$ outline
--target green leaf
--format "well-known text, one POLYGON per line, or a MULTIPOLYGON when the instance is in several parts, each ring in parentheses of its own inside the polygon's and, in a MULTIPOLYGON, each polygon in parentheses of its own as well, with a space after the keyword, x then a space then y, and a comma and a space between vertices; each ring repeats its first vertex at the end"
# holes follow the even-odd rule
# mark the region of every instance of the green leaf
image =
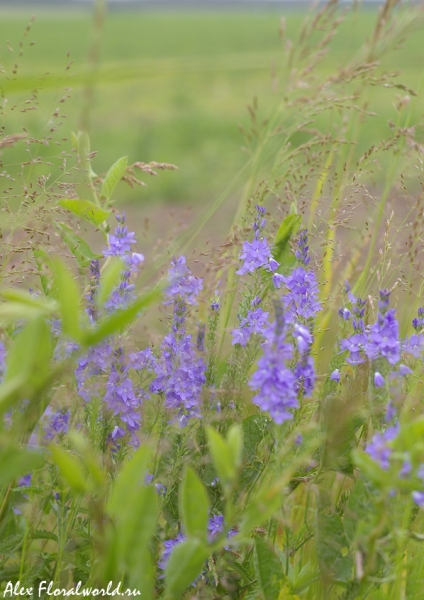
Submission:
POLYGON ((350 554, 349 543, 346 536, 341 518, 337 513, 331 502, 329 495, 324 490, 318 490, 317 531, 316 549, 318 561, 323 578, 325 582, 330 583, 334 581, 345 582, 351 581, 353 576, 353 562, 350 554))
POLYGON ((145 446, 140 446, 129 460, 125 461, 113 486, 112 492, 108 502, 107 509, 110 515, 118 518, 122 511, 122 507, 128 499, 129 495, 136 492, 137 484, 143 483, 147 468, 151 455, 151 451, 149 447, 145 446))
POLYGON ((231 461, 236 471, 240 468, 242 462, 243 454, 243 432, 242 427, 238 424, 233 424, 230 428, 227 434, 226 440, 229 451, 230 451, 231 461))
POLYGON ((117 160, 112 166, 107 173, 102 186, 100 196, 105 199, 109 201, 111 200, 111 197, 118 183, 121 179, 125 173, 127 167, 128 161, 128 157, 125 156, 117 160))
POLYGON ((236 471, 231 451, 225 439, 217 432, 210 427, 207 427, 206 430, 209 448, 213 463, 217 473, 220 479, 224 485, 233 482, 236 475, 236 471))
POLYGON ((59 201, 59 205, 70 211, 78 217, 87 221, 97 226, 101 225, 102 223, 106 221, 111 212, 103 209, 91 201, 78 199, 63 199, 59 201))
POLYGON ((44 460, 42 454, 33 450, 23 450, 11 442, 6 445, 6 447, 0 448, 0 462, 1 466, 0 473, 0 486, 7 485, 12 481, 42 467, 44 460))
POLYGON ((50 331, 48 326, 43 318, 39 318, 31 321, 15 336, 14 342, 9 353, 6 372, 4 381, 7 383, 18 377, 22 377, 29 381, 32 388, 36 388, 50 371, 50 362, 53 352, 50 331))
POLYGON ((61 475, 63 479, 73 492, 77 494, 83 494, 90 491, 90 485, 86 478, 80 462, 73 456, 62 448, 56 445, 50 445, 50 449, 54 463, 58 466, 61 475))
POLYGON ((256 538, 253 551, 255 575, 262 600, 277 600, 280 590, 284 582, 283 566, 279 558, 271 548, 267 542, 260 538, 256 538))
POLYGON ((185 531, 188 537, 197 537, 202 540, 206 541, 207 537, 207 531, 209 507, 209 499, 205 487, 202 483, 193 469, 188 467, 185 473, 181 484, 179 497, 180 501, 180 509, 185 531))
POLYGON ((104 270, 102 270, 100 288, 97 297, 97 306, 102 307, 107 299, 108 299, 112 291, 118 284, 125 265, 121 258, 117 257, 112 257, 104 270))
POLYGON ((75 234, 71 228, 61 223, 56 222, 55 225, 58 230, 61 237, 77 260, 80 270, 84 271, 92 260, 100 258, 101 255, 94 254, 88 244, 81 238, 75 234))
POLYGON ((80 297, 81 295, 76 283, 71 273, 59 259, 52 261, 52 268, 54 275, 54 293, 58 302, 60 307, 60 311, 62 332, 66 335, 77 340, 81 340, 81 332, 79 324, 80 317, 79 310, 80 297))
POLYGON ((174 547, 169 558, 165 571, 165 581, 166 585, 165 592, 165 596, 166 600, 175 600, 179 599, 188 587, 200 574, 203 568, 209 553, 207 547, 201 541, 196 538, 190 538, 180 543, 174 547))
POLYGON ((99 322, 97 328, 93 331, 86 334, 82 342, 87 346, 95 345, 110 335, 119 331, 126 326, 132 323, 142 309, 145 308, 155 301, 159 299, 161 293, 159 289, 154 289, 141 297, 128 307, 117 311, 108 317, 99 322))
POLYGON ((274 241, 274 245, 272 250, 273 256, 280 264, 284 264, 286 258, 289 253, 289 242, 291 237, 297 233, 301 220, 301 216, 296 214, 289 214, 282 222, 278 230, 274 241))
POLYGON ((9 302, 0 304, 0 319, 10 320, 23 319, 28 320, 43 316, 48 316, 58 309, 58 304, 53 300, 40 297, 34 296, 26 292, 13 289, 0 291, 1 296, 9 302))

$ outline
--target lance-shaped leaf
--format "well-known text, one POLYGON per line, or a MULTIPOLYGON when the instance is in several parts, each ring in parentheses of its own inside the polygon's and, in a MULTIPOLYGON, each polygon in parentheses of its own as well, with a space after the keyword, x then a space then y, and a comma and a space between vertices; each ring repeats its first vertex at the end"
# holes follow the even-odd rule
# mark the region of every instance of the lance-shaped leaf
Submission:
POLYGON ((110 214, 111 211, 107 211, 88 200, 74 199, 63 199, 59 201, 59 205, 70 211, 78 217, 98 226, 105 222, 110 214))
POLYGON ((124 175, 127 167, 128 161, 128 157, 124 156, 114 163, 107 173, 101 188, 101 198, 106 199, 109 203, 112 195, 118 183, 124 175))

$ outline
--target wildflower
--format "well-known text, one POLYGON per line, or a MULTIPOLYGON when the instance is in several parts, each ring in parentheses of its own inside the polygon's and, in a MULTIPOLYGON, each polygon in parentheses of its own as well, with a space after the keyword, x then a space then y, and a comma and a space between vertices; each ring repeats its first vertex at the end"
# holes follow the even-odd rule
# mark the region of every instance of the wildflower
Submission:
POLYGON ((385 315, 379 312, 377 322, 369 328, 368 339, 364 346, 365 352, 369 358, 374 360, 379 357, 383 357, 387 359, 390 364, 394 364, 400 360, 400 352, 399 329, 397 320, 395 317, 395 309, 385 311, 385 315))
POLYGON ((266 238, 261 239, 255 239, 251 242, 247 241, 243 242, 243 249, 239 256, 239 260, 243 260, 243 264, 236 272, 237 274, 242 275, 249 273, 253 273, 256 269, 267 265, 272 257, 270 249, 266 238))
POLYGON ((408 353, 413 355, 415 358, 419 358, 421 356, 424 346, 424 338, 422 334, 414 334, 409 337, 411 338, 406 338, 403 346, 403 350, 408 353))
POLYGON ((173 301, 176 297, 181 297, 188 305, 194 305, 198 295, 203 288, 203 280, 192 275, 191 271, 186 264, 186 260, 184 256, 181 256, 171 261, 171 266, 169 270, 169 286, 165 292, 165 296, 169 298, 168 304, 173 301))
POLYGON ((292 418, 291 410, 298 407, 296 388, 296 377, 286 365, 286 361, 292 358, 292 346, 285 341, 286 331, 281 309, 277 313, 275 322, 266 333, 267 342, 263 346, 263 355, 257 363, 257 369, 251 378, 249 384, 252 389, 258 391, 252 401, 259 406, 261 410, 269 412, 273 420, 278 424, 292 418))
POLYGON ((407 457, 407 459, 405 459, 399 472, 399 477, 402 478, 406 478, 410 475, 412 470, 412 466, 410 461, 407 457))
POLYGON ((339 382, 340 380, 340 373, 339 369, 335 369, 331 374, 329 378, 330 380, 339 382))
POLYGON ((392 453, 392 449, 388 444, 396 438, 399 432, 399 425, 395 424, 394 426, 388 427, 384 433, 377 432, 373 437, 370 444, 367 446, 365 451, 370 455, 372 459, 380 465, 382 469, 387 470, 389 467, 389 461, 392 453))
POLYGON ((70 413, 69 409, 65 411, 61 410, 57 411, 50 416, 48 423, 45 429, 45 440, 51 440, 57 435, 67 433, 69 429, 70 413))
POLYGON ((341 352, 348 351, 349 355, 346 359, 347 362, 351 364, 359 364, 363 363, 365 359, 362 354, 363 347, 366 342, 366 338, 365 334, 358 333, 348 338, 340 340, 340 346, 341 352))
POLYGON ((124 212, 121 215, 117 214, 116 218, 119 224, 115 229, 113 234, 109 235, 108 247, 103 252, 104 256, 123 256, 131 252, 131 245, 136 243, 134 232, 128 232, 128 228, 125 226, 126 216, 124 212))
POLYGON ((242 346, 246 346, 252 334, 263 334, 265 327, 269 326, 268 319, 269 313, 262 310, 263 308, 259 307, 253 310, 249 310, 247 316, 240 320, 240 327, 233 330, 232 333, 233 338, 232 345, 239 344, 242 346))
POLYGON ((424 509, 424 491, 413 491, 412 494, 412 498, 416 505, 417 503, 418 507, 424 509))
POLYGON ((384 387, 385 383, 385 379, 384 378, 379 372, 375 372, 374 375, 374 385, 377 387, 384 387))
POLYGON ((173 549, 179 544, 185 540, 184 534, 180 532, 175 538, 166 540, 164 542, 164 547, 161 558, 158 563, 158 568, 163 571, 164 571, 168 562, 173 549))
POLYGON ((405 376, 411 374, 412 374, 413 371, 407 366, 403 364, 402 364, 400 365, 399 366, 399 371, 400 375, 404 377, 405 376))
POLYGON ((310 258, 308 255, 309 248, 308 243, 308 230, 304 229, 299 233, 298 242, 299 250, 295 251, 295 255, 299 262, 306 266, 310 263, 310 258))
POLYGON ((339 316, 343 318, 343 320, 348 321, 350 318, 351 317, 351 313, 349 309, 345 308, 339 308, 338 312, 339 316))
POLYGON ((156 377, 151 384, 151 392, 164 394, 166 407, 172 409, 177 409, 180 416, 184 415, 188 418, 200 416, 200 399, 202 387, 206 380, 205 375, 205 366, 202 360, 196 357, 195 351, 190 335, 179 336, 173 333, 166 335, 161 346, 162 356, 154 366, 156 377))
POLYGON ((315 316, 321 309, 321 304, 318 299, 318 284, 315 275, 312 271, 307 271, 302 267, 298 267, 292 271, 291 275, 284 277, 283 275, 281 281, 286 285, 287 293, 282 299, 287 311, 287 316, 289 321, 293 322, 299 319, 307 319, 315 316))

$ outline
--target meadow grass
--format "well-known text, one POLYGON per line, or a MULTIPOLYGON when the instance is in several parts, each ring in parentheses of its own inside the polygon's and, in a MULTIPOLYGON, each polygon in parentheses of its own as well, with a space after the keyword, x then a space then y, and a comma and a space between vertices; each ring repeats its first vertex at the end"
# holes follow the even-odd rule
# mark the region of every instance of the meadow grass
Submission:
MULTIPOLYGON (((221 192, 246 160, 245 143, 238 126, 249 127, 250 120, 247 108, 257 96, 259 104, 259 118, 266 119, 281 101, 281 88, 274 86, 274 73, 278 73, 284 57, 286 42, 279 38, 280 16, 286 18, 286 39, 296 39, 305 10, 286 10, 285 13, 252 11, 226 12, 147 11, 109 12, 103 34, 100 69, 91 116, 90 133, 93 150, 103 149, 93 167, 101 173, 121 155, 128 154, 131 160, 178 162, 179 171, 148 182, 149 186, 141 192, 141 198, 149 201, 180 202, 204 205, 221 192)), ((41 135, 65 87, 72 88, 65 112, 68 123, 75 129, 81 121, 82 91, 91 36, 90 12, 58 10, 39 11, 30 33, 25 40, 25 55, 17 60, 23 31, 30 16, 29 12, 0 8, 1 59, 10 69, 16 60, 19 65, 17 77, 28 93, 34 86, 45 85, 42 106, 36 113, 9 113, 9 129, 21 130, 23 122, 41 135), (73 64, 65 73, 68 50, 73 64), (39 80, 48 71, 51 75, 39 80), (10 52, 6 39, 14 50, 10 52)), ((376 9, 368 8, 348 15, 329 47, 328 55, 315 72, 317 79, 343 68, 359 55, 375 21, 376 9)), ((358 139, 358 154, 389 131, 388 121, 395 120, 395 93, 376 86, 368 90, 368 110, 376 113, 358 139)), ((414 88, 421 84, 422 62, 417 47, 423 32, 421 28, 410 34, 399 50, 383 56, 381 70, 391 72, 402 69, 402 82, 414 88)), ((324 115, 317 118, 317 126, 326 132, 332 125, 324 115)), ((126 189, 122 200, 140 200, 140 192, 126 189)), ((300 133, 291 142, 297 144, 305 140, 300 133)), ((26 97, 18 94, 10 97, 9 102, 26 97)), ((410 120, 412 126, 416 113, 414 108, 410 120)), ((309 40, 314 43, 316 31, 309 40)))

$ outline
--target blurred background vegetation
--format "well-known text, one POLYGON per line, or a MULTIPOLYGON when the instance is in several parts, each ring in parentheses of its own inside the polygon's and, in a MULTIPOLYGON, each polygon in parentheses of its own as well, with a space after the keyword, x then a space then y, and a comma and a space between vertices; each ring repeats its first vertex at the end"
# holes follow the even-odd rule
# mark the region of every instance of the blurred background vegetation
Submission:
MULTIPOLYGON (((247 130, 252 125, 248 107, 258 103, 257 120, 265 119, 281 101, 284 90, 275 77, 282 64, 289 40, 296 37, 307 9, 299 7, 270 10, 109 10, 100 31, 98 64, 93 63, 93 43, 97 37, 90 8, 13 8, 4 6, 0 11, 1 64, 6 72, 2 80, 4 116, 7 112, 8 134, 21 132, 24 126, 33 136, 42 138, 51 125, 54 112, 58 108, 63 150, 70 149, 70 131, 77 131, 83 123, 88 126, 92 151, 100 151, 93 161, 94 171, 102 173, 121 155, 128 155, 129 162, 154 160, 176 164, 180 170, 161 173, 160 177, 147 179, 145 188, 120 187, 121 201, 126 202, 203 206, 221 193, 246 161, 245 141, 240 126, 247 130), (94 74, 95 84, 87 115, 86 83, 94 74), (35 87, 43 97, 29 109, 25 103, 35 87), (23 34, 33 12, 36 17, 29 32, 23 34), (282 15, 285 29, 284 40, 280 34, 282 15)), ((317 77, 324 77, 343 68, 360 52, 374 25, 378 6, 365 6, 359 10, 351 9, 332 42, 327 56, 317 69, 317 77)), ((406 93, 399 89, 388 93, 377 85, 368 98, 368 111, 377 113, 363 130, 358 152, 385 137, 396 117, 395 103, 406 93)), ((381 66, 386 72, 402 71, 402 83, 417 89, 421 86, 423 57, 421 52, 422 28, 416 28, 396 52, 387 53, 381 66)), ((316 120, 322 132, 333 126, 324 113, 316 120)), ((7 153, 9 166, 19 162, 17 146, 7 153)), ((411 106, 410 125, 415 123, 415 109, 411 106)), ((293 145, 303 141, 298 133, 293 145)), ((47 158, 52 149, 41 149, 47 158)))

